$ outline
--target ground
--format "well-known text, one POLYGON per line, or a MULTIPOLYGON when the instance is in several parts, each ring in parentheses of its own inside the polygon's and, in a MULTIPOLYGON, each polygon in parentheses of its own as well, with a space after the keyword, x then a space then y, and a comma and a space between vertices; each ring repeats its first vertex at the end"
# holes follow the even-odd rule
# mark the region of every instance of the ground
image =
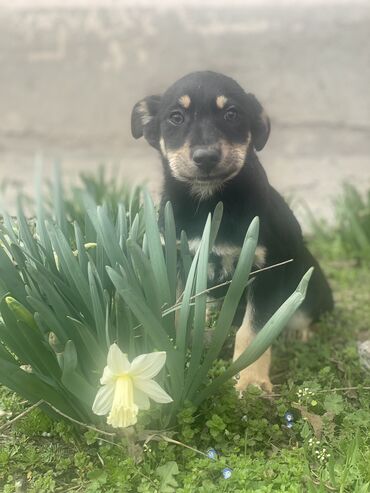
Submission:
MULTIPOLYGON (((218 492, 322 492, 365 493, 370 490, 370 442, 368 432, 370 424, 370 373, 360 367, 357 352, 357 341, 369 338, 370 311, 367 290, 370 280, 370 267, 357 264, 333 246, 334 242, 312 238, 309 244, 322 262, 334 289, 336 304, 335 313, 322 323, 320 329, 307 344, 282 337, 274 345, 272 375, 274 393, 270 398, 253 388, 240 401, 228 383, 222 394, 206 402, 196 414, 192 408, 186 408, 179 414, 179 427, 166 434, 167 440, 151 441, 145 446, 128 446, 127 437, 112 443, 108 438, 83 428, 74 429, 66 422, 53 422, 38 409, 31 411, 10 426, 6 424, 27 408, 27 404, 3 388, 0 394, 0 442, 0 483, 5 493, 26 491, 36 493, 59 491, 102 492, 218 492), (218 459, 213 461, 204 455, 210 447, 217 451, 218 459), (286 412, 293 414, 293 427, 287 427, 286 412), (230 479, 224 479, 225 468, 232 469, 230 479), (181 444, 168 443, 172 438, 181 444)), ((214 373, 221 371, 225 363, 221 362, 214 369, 214 373)))

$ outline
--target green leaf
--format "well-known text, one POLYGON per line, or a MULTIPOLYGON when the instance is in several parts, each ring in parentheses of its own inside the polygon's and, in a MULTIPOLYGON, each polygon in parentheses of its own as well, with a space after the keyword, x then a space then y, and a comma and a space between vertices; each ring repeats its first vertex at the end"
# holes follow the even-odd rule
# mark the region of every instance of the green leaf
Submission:
POLYGON ((175 222, 171 203, 167 201, 164 212, 165 225, 164 229, 165 249, 165 254, 167 270, 167 276, 169 281, 169 285, 170 289, 171 299, 170 303, 175 305, 176 299, 177 271, 177 255, 176 232, 175 222))
POLYGON ((342 413, 344 409, 344 402, 342 396, 334 393, 330 393, 325 396, 325 398, 323 404, 323 406, 326 411, 334 414, 337 415, 342 413))
MULTIPOLYGON (((103 207, 95 205, 91 198, 84 197, 86 210, 93 225, 97 233, 98 241, 98 247, 101 245, 104 249, 110 261, 111 265, 115 266, 117 264, 122 265, 127 262, 124 253, 119 244, 119 240, 114 226, 112 222, 103 207)), ((99 247, 96 252, 99 253, 99 247)), ((97 266, 97 267, 99 271, 99 266, 97 266)))
MULTIPOLYGON (((93 372, 103 370, 101 369, 105 366, 108 349, 104 338, 104 343, 102 343, 96 338, 92 329, 80 321, 70 317, 68 317, 74 326, 77 332, 74 338, 75 341, 81 341, 79 350, 81 353, 80 355, 81 365, 84 369, 85 375, 89 380, 93 379, 93 372)), ((104 336, 105 338, 105 331, 104 336)))
POLYGON ((107 271, 119 294, 129 307, 135 316, 143 326, 155 349, 166 351, 167 355, 166 366, 167 364, 171 378, 171 397, 175 399, 182 393, 182 374, 183 370, 181 366, 181 359, 179 359, 179 352, 175 350, 170 341, 168 336, 161 323, 150 309, 143 298, 139 293, 134 291, 124 279, 124 278, 111 268, 107 266, 107 271))
POLYGON ((72 372, 76 370, 78 364, 77 359, 77 354, 75 346, 72 340, 68 340, 66 344, 63 352, 64 362, 64 372, 72 372))
POLYGON ((43 165, 41 157, 37 156, 36 159, 35 185, 36 207, 36 232, 44 249, 46 254, 52 254, 52 248, 49 236, 48 236, 45 225, 45 214, 44 201, 42 191, 42 175, 43 165))
POLYGON ((188 277, 189 273, 192 262, 192 256, 190 252, 188 241, 186 234, 183 230, 181 233, 180 242, 180 248, 181 258, 183 269, 183 276, 185 280, 185 282, 188 277))
POLYGON ((125 244, 127 239, 128 232, 127 223, 126 209, 124 205, 125 204, 120 203, 118 207, 118 211, 116 227, 116 233, 118 237, 120 246, 122 249, 125 244))
POLYGON ((191 383, 188 397, 190 400, 203 381, 216 358, 217 358, 228 335, 241 297, 247 285, 249 276, 254 260, 254 256, 259 234, 259 221, 256 217, 250 225, 247 232, 239 258, 236 269, 218 317, 211 343, 203 362, 193 379, 191 383))
POLYGON ((132 223, 130 230, 129 238, 133 241, 136 242, 138 241, 139 229, 139 218, 138 214, 136 214, 133 222, 132 223))
POLYGON ((66 303, 54 285, 38 270, 28 266, 28 270, 32 275, 32 277, 37 283, 42 295, 38 291, 29 289, 28 301, 34 311, 39 313, 46 323, 57 335, 60 340, 64 343, 72 337, 73 329, 67 317, 73 314, 71 309, 66 303))
POLYGON ((7 254, 6 254, 4 250, 0 245, 0 278, 7 287, 10 294, 24 305, 27 306, 26 293, 23 281, 22 280, 17 269, 7 254))
MULTIPOLYGON (((35 374, 28 373, 21 369, 16 365, 4 359, 0 356, 0 383, 27 399, 30 403, 34 403, 42 399, 48 402, 61 411, 75 419, 81 420, 85 417, 77 407, 71 407, 70 398, 65 394, 61 388, 57 390, 39 379, 35 374)), ((48 406, 42 406, 46 411, 54 415, 48 406)))
POLYGON ((144 292, 146 301, 153 312, 159 318, 161 315, 161 310, 159 290, 155 277, 152 266, 148 258, 143 253, 136 243, 135 244, 130 238, 127 242, 127 248, 132 258, 137 271, 139 284, 144 292))
POLYGON ((0 215, 3 219, 4 225, 1 225, 1 229, 5 230, 7 235, 9 236, 11 242, 17 243, 18 239, 15 233, 15 229, 14 222, 7 212, 3 209, 1 202, 0 204, 0 215))
POLYGON ((159 294, 162 306, 166 305, 171 306, 171 296, 166 267, 156 216, 152 200, 148 192, 144 192, 144 215, 145 219, 147 243, 151 262, 153 267, 154 273, 159 290, 159 294))
POLYGON ((78 254, 77 253, 77 258, 80 265, 81 272, 83 273, 84 277, 86 277, 87 273, 88 257, 86 251, 84 239, 80 228, 77 222, 75 220, 74 225, 74 229, 76 245, 78 254))
POLYGON ((105 326, 104 303, 103 294, 100 284, 98 289, 98 287, 91 262, 89 262, 88 267, 88 276, 90 289, 90 293, 94 316, 96 332, 99 339, 100 343, 104 345, 105 341, 105 326))
POLYGON ((222 202, 218 202, 214 210, 212 215, 212 219, 210 237, 209 243, 210 249, 211 250, 215 242, 219 229, 222 220, 223 212, 223 204, 222 202))
POLYGON ((230 378, 257 360, 268 348, 280 333, 287 325, 292 316, 304 300, 309 282, 314 268, 310 268, 305 274, 294 292, 275 313, 255 337, 253 341, 240 356, 223 374, 218 377, 203 391, 196 395, 194 401, 196 405, 200 404, 203 400, 214 392, 224 383, 230 378))
POLYGON ((179 474, 178 464, 174 461, 169 461, 163 465, 156 468, 156 474, 160 477, 160 481, 159 492, 162 493, 172 493, 177 490, 178 484, 174 476, 179 474))
POLYGON ((145 300, 138 292, 134 292, 131 286, 125 281, 123 277, 110 267, 107 267, 107 271, 119 294, 128 305, 138 319, 144 326, 148 332, 148 334, 156 347, 166 351, 172 351, 173 348, 165 331, 157 318, 153 313, 145 302, 145 300))
POLYGON ((94 388, 82 375, 78 368, 78 361, 77 352, 73 341, 69 340, 66 344, 62 354, 63 358, 63 371, 61 379, 62 382, 68 390, 70 392, 83 404, 86 412, 92 413, 91 408, 96 392, 94 388))
POLYGON ((54 211, 56 222, 60 228, 62 232, 66 235, 68 234, 67 227, 67 222, 65 210, 65 204, 63 198, 63 191, 61 173, 59 164, 55 163, 53 170, 53 201, 54 211))
POLYGON ((176 340, 176 344, 179 350, 179 356, 181 361, 182 375, 184 374, 185 358, 188 342, 189 342, 191 326, 191 314, 193 310, 190 301, 194 285, 200 250, 198 249, 193 259, 187 278, 184 292, 182 294, 182 299, 179 312, 176 340))
POLYGON ((36 325, 32 317, 31 326, 28 325, 29 317, 24 317, 23 313, 19 314, 19 307, 14 311, 14 303, 9 303, 4 301, 0 304, 1 308, 1 313, 4 321, 4 325, 0 325, 0 338, 17 356, 21 361, 22 364, 30 364, 34 372, 38 372, 46 377, 46 380, 50 381, 49 375, 54 379, 60 376, 59 368, 54 354, 36 325))
POLYGON ((17 211, 17 221, 19 229, 19 239, 23 244, 23 248, 31 254, 37 260, 41 261, 41 259, 37 243, 30 231, 30 225, 25 218, 21 204, 20 198, 18 198, 17 211))
POLYGON ((193 382, 195 374, 199 369, 200 362, 204 345, 204 331, 206 320, 206 312, 207 292, 206 294, 208 275, 208 266, 209 246, 211 226, 211 216, 209 215, 205 226, 199 250, 199 256, 196 275, 196 293, 204 293, 198 295, 195 300, 194 321, 192 347, 188 373, 186 377, 186 389, 193 382))
MULTIPOLYGON (((90 299, 89 285, 81 269, 79 262, 73 254, 72 250, 61 230, 49 223, 48 222, 47 227, 54 249, 58 256, 61 268, 69 281, 70 285, 74 287, 80 304, 84 304, 88 312, 92 313, 91 298, 90 299)), ((81 310, 83 309, 81 305, 81 310)))

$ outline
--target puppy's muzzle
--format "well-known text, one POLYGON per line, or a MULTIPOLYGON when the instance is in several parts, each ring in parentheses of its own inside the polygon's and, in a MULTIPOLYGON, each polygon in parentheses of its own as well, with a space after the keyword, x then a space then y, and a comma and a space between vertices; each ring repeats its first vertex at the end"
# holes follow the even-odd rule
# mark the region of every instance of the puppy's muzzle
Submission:
POLYGON ((215 147, 203 146, 199 146, 193 149, 192 158, 194 162, 199 169, 201 171, 208 174, 217 166, 220 161, 221 157, 221 150, 215 147))

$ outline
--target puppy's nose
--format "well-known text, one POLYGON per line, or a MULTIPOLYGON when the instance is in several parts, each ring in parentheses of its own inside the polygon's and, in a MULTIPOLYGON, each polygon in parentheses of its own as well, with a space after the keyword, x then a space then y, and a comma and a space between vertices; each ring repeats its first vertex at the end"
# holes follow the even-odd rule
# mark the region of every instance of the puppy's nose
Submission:
POLYGON ((212 147, 202 147, 196 149, 193 153, 192 157, 197 166, 203 171, 209 172, 220 162, 221 153, 219 149, 212 147))

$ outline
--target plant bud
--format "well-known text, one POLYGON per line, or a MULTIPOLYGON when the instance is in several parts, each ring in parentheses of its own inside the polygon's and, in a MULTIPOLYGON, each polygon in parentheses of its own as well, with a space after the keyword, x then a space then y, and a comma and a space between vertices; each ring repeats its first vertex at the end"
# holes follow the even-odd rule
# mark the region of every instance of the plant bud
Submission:
POLYGON ((63 345, 62 345, 54 332, 49 332, 48 340, 49 344, 55 353, 59 353, 63 351, 63 345))
POLYGON ((31 312, 27 309, 20 303, 14 298, 10 296, 6 296, 5 300, 9 308, 13 313, 15 315, 16 319, 23 322, 28 326, 36 329, 37 327, 36 323, 31 312))

